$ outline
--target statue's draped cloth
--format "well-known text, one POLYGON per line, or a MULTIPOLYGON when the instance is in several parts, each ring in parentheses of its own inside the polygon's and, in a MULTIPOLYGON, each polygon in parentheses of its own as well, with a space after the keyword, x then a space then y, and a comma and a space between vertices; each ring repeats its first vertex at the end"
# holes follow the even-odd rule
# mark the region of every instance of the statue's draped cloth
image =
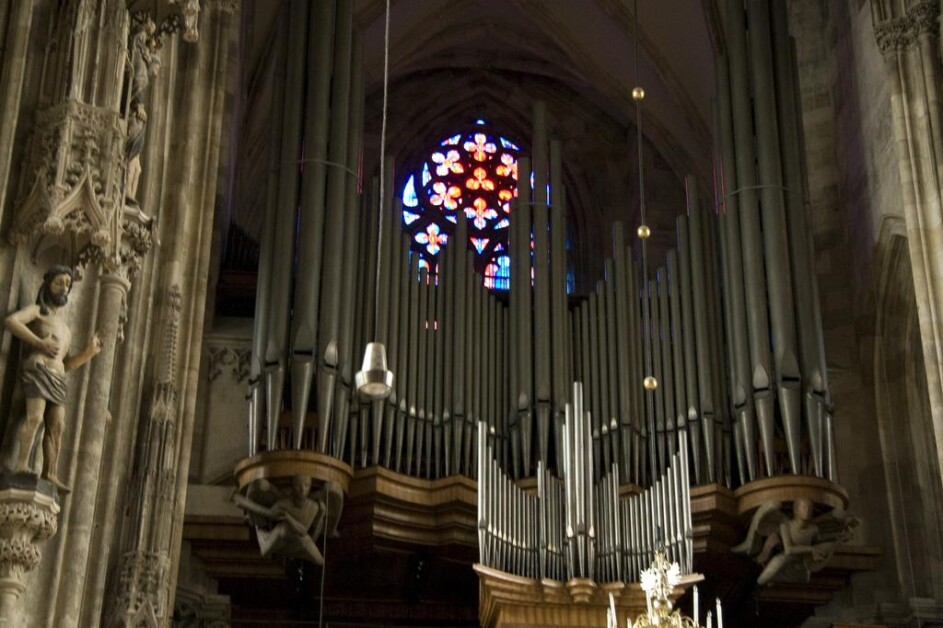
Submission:
POLYGON ((37 362, 31 366, 26 366, 21 369, 20 376, 25 398, 33 398, 40 397, 53 404, 64 405, 66 400, 67 388, 65 375, 50 370, 41 362, 37 362))

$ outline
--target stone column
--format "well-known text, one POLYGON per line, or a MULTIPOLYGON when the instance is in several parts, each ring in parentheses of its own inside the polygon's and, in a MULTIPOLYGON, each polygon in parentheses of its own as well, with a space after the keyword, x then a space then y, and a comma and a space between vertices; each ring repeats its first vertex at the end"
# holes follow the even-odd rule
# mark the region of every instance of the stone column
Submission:
POLYGON ((83 594, 90 557, 90 543, 99 489, 101 463, 107 428, 110 422, 109 401, 114 371, 120 321, 123 316, 130 283, 119 275, 106 272, 99 278, 100 290, 97 310, 98 328, 103 345, 102 353, 92 362, 81 428, 81 435, 75 442, 78 449, 67 456, 75 463, 75 471, 70 477, 74 491, 69 499, 69 508, 63 516, 63 525, 69 528, 68 535, 63 538, 59 562, 57 595, 54 625, 78 626, 83 594))
POLYGON ((33 0, 24 0, 10 4, 7 40, 3 42, 4 46, 3 60, 0 64, 0 111, 5 112, 0 118, 0 219, 2 219, 7 198, 7 192, 12 182, 8 180, 13 152, 13 141, 19 118, 20 101, 26 64, 26 56, 34 6, 33 0))
POLYGON ((914 284, 938 461, 943 467, 943 184, 943 131, 941 124, 940 82, 943 77, 940 66, 939 27, 940 5, 939 1, 895 0, 871 0, 871 8, 877 43, 884 57, 891 84, 891 111, 902 189, 908 243, 913 269, 914 284))

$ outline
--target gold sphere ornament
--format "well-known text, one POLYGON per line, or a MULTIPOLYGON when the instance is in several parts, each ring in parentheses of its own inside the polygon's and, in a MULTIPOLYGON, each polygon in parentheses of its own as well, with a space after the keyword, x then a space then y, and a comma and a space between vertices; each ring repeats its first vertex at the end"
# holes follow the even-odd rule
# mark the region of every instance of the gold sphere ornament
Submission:
POLYGON ((648 226, 643 224, 639 226, 637 230, 637 234, 639 238, 644 240, 649 238, 651 234, 651 230, 648 226))
POLYGON ((646 376, 643 381, 643 385, 646 390, 653 391, 658 387, 658 383, 655 377, 651 376, 646 376))
POLYGON ((645 96, 645 90, 641 87, 635 87, 632 91, 632 99, 637 102, 643 100, 645 96))

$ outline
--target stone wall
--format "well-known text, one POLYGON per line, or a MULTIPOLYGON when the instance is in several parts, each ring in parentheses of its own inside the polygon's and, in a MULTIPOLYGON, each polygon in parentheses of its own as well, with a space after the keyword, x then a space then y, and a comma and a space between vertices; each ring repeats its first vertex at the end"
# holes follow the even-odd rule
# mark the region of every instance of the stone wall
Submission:
POLYGON ((919 532, 936 521, 941 504, 935 454, 911 440, 912 435, 930 432, 927 389, 912 383, 921 378, 922 360, 913 349, 911 330, 916 313, 914 291, 903 289, 912 280, 903 224, 902 191, 891 114, 891 83, 875 39, 870 3, 859 1, 794 0, 790 5, 791 30, 796 41, 802 101, 811 211, 826 347, 835 408, 840 481, 850 492, 852 508, 865 519, 859 541, 881 546, 885 553, 879 573, 858 576, 852 588, 818 614, 824 617, 885 621, 896 626, 912 617, 908 598, 930 594, 940 556, 934 541, 919 532), (918 485, 925 486, 924 508, 916 499, 918 485))

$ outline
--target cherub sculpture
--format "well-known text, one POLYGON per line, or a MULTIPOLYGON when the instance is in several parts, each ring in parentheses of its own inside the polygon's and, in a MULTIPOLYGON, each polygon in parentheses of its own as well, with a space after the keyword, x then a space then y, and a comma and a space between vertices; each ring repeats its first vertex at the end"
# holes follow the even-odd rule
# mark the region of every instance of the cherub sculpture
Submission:
POLYGON ((732 548, 732 552, 753 557, 764 568, 757 580, 758 584, 763 585, 773 582, 808 582, 812 573, 819 571, 827 564, 839 545, 851 540, 860 521, 837 508, 817 517, 813 517, 813 503, 807 499, 799 499, 793 502, 792 519, 785 513, 781 502, 771 501, 764 503, 754 515, 746 539, 740 544, 732 548))
POLYGON ((343 505, 343 495, 337 484, 327 482, 315 493, 311 493, 312 479, 307 476, 297 475, 292 478, 291 490, 287 493, 263 478, 248 485, 246 496, 234 491, 232 501, 245 512, 247 522, 255 527, 262 557, 275 556, 305 560, 319 565, 323 563, 323 557, 315 542, 324 535, 334 536, 343 505))
POLYGON ((70 488, 59 480, 56 471, 64 422, 67 387, 65 373, 85 364, 101 351, 102 344, 98 334, 94 334, 88 346, 76 355, 69 355, 72 341, 72 334, 61 311, 67 303, 73 280, 73 270, 63 266, 53 266, 46 272, 35 303, 10 314, 5 319, 5 327, 23 343, 23 360, 20 367, 20 378, 26 402, 26 415, 17 435, 19 448, 15 471, 30 472, 29 462, 39 425, 46 424, 42 440, 43 461, 42 477, 54 484, 59 490, 67 492, 70 488))

